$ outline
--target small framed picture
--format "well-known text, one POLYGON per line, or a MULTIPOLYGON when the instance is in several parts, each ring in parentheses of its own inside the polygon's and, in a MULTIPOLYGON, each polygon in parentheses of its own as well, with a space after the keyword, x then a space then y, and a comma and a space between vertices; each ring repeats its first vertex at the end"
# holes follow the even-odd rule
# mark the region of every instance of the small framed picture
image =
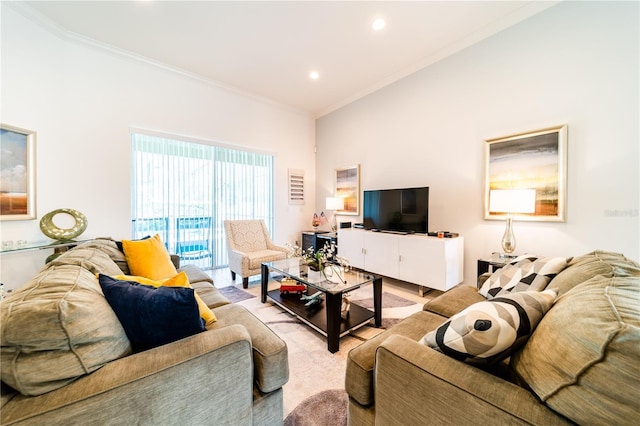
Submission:
POLYGON ((0 171, 0 220, 31 220, 36 219, 36 171, 35 158, 36 132, 7 125, 0 123, 0 148, 1 152, 0 171))
POLYGON ((337 168, 335 171, 335 196, 344 199, 344 210, 338 210, 334 213, 342 215, 359 215, 360 207, 360 166, 358 164, 352 166, 337 168))

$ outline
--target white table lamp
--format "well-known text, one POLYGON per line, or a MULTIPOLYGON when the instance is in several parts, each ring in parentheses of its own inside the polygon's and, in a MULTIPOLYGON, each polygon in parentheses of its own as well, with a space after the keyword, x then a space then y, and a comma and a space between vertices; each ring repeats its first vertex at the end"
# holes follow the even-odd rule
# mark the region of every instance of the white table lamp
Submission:
POLYGON ((500 190, 491 190, 489 196, 489 211, 493 213, 506 213, 506 229, 501 242, 505 257, 515 257, 512 255, 516 246, 516 240, 513 231, 512 219, 512 214, 527 213, 535 213, 535 198, 536 194, 535 189, 502 189, 500 190))
POLYGON ((326 202, 325 209, 329 211, 333 211, 333 215, 331 225, 332 232, 337 232, 337 223, 335 211, 344 209, 344 199, 340 197, 327 197, 326 202))

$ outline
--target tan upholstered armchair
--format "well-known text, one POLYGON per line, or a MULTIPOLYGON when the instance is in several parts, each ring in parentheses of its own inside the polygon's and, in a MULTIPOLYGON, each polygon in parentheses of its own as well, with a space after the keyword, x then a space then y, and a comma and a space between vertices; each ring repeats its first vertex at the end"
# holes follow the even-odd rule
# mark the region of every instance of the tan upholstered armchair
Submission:
POLYGON ((244 289, 248 287, 248 277, 254 275, 261 274, 261 263, 268 262, 287 258, 288 249, 274 244, 269 235, 266 225, 263 220, 225 220, 224 223, 228 247, 228 257, 232 280, 235 280, 236 274, 241 275, 244 289))

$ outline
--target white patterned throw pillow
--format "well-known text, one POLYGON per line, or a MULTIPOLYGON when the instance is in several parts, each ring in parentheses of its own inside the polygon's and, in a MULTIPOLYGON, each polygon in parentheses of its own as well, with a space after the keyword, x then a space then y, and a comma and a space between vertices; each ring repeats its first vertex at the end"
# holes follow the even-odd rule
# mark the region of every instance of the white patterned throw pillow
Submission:
POLYGON ((557 296, 556 290, 546 290, 542 292, 534 291, 518 292, 474 304, 455 315, 435 330, 428 333, 421 339, 422 343, 447 355, 459 360, 478 365, 488 365, 496 363, 506 358, 524 344, 544 315, 552 306, 557 296))
POLYGON ((567 266, 567 262, 566 258, 560 257, 520 257, 496 271, 486 280, 478 292, 488 299, 513 292, 528 291, 534 290, 539 291, 544 290, 552 279, 567 266))

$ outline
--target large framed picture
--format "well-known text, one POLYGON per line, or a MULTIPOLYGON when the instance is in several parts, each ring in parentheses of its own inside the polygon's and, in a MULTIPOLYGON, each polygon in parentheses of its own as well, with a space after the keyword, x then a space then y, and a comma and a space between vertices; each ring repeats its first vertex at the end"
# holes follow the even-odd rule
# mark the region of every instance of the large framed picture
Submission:
POLYGON ((490 212, 490 192, 494 190, 515 189, 535 189, 535 206, 534 213, 516 214, 517 220, 550 221, 564 222, 566 218, 567 144, 567 125, 550 128, 493 139, 486 140, 484 219, 504 219, 506 212, 490 212))
POLYGON ((35 158, 36 132, 7 125, 0 123, 0 220, 29 220, 36 219, 36 189, 35 158))
POLYGON ((334 213, 342 215, 359 215, 360 209, 360 167, 358 163, 357 165, 339 168, 335 170, 335 193, 336 197, 344 198, 344 210, 338 210, 334 213))

